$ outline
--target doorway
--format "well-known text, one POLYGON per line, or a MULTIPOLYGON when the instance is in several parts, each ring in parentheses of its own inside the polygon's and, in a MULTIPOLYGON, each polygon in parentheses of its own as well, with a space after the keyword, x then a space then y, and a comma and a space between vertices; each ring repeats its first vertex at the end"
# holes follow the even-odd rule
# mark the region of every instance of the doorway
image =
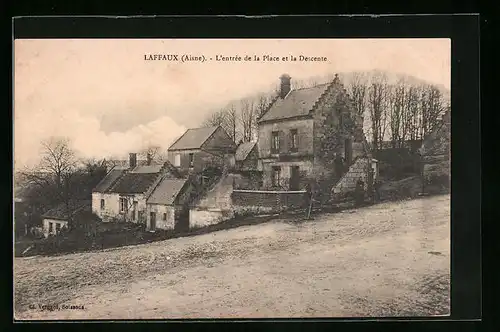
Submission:
POLYGON ((179 206, 175 208, 174 220, 174 229, 179 232, 189 231, 189 217, 190 211, 189 206, 179 206))
POLYGON ((290 166, 290 185, 289 189, 292 190, 299 190, 300 184, 300 171, 299 166, 290 166))
POLYGON ((156 229, 156 212, 150 212, 150 231, 155 231, 156 229))

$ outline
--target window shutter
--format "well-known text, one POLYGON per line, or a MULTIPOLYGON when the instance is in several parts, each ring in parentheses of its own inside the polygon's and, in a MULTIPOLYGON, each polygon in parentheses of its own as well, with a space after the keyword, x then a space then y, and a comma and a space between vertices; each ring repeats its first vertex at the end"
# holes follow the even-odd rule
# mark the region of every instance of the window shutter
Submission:
POLYGON ((296 145, 295 147, 298 152, 300 145, 300 140, 299 131, 300 130, 296 129, 295 134, 296 145))
POLYGON ((284 152, 286 151, 285 140, 285 134, 284 132, 280 130, 279 133, 279 152, 284 152))

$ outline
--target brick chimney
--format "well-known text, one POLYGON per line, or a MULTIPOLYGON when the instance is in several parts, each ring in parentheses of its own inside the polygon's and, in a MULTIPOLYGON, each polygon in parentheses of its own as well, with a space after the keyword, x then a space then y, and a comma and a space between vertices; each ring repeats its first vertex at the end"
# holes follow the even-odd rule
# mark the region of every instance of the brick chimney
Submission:
POLYGON ((151 153, 147 153, 147 165, 150 166, 152 162, 152 158, 151 153))
POLYGON ((137 154, 135 153, 130 153, 129 156, 129 168, 132 169, 136 167, 137 165, 137 154))
POLYGON ((284 74, 280 76, 281 83, 280 86, 280 96, 283 100, 284 99, 291 89, 291 78, 288 74, 284 74))

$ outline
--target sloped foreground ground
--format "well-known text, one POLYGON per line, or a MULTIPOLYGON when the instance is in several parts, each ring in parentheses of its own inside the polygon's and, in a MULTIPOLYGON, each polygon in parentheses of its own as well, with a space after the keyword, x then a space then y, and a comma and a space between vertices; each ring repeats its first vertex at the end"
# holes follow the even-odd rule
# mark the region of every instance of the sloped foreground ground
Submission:
POLYGON ((414 316, 449 315, 450 215, 449 196, 436 196, 396 203, 386 203, 341 213, 317 215, 313 221, 275 219, 269 223, 242 227, 191 237, 96 252, 50 257, 15 258, 15 319, 137 319, 315 317, 414 316), (73 310, 63 305, 74 305, 73 310))

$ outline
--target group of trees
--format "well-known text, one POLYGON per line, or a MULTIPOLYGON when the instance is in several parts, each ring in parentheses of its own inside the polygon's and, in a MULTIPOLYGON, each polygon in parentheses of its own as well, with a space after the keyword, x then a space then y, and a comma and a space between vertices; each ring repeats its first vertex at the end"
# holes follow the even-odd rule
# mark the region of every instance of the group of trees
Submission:
MULTIPOLYGON (((356 72, 340 75, 357 113, 366 119, 365 133, 374 150, 381 149, 383 141, 390 141, 393 148, 402 147, 408 140, 420 140, 430 133, 441 117, 442 113, 450 107, 449 101, 440 89, 434 85, 407 76, 389 77, 383 72, 374 71, 370 72, 356 72)), ((234 141, 249 141, 255 138, 257 130, 257 120, 267 109, 279 90, 278 84, 273 91, 231 102, 225 107, 210 114, 203 124, 207 126, 220 125, 224 128, 234 141)), ((307 88, 333 80, 334 74, 325 75, 292 81, 294 89, 307 88)))
POLYGON ((69 140, 65 138, 53 137, 42 142, 42 152, 40 161, 37 165, 18 172, 16 178, 16 186, 24 187, 24 201, 31 213, 25 222, 31 226, 39 224, 41 215, 50 209, 62 204, 66 205, 66 211, 70 211, 76 201, 83 200, 90 200, 92 190, 106 174, 106 167, 101 160, 89 159, 83 159, 77 158, 69 140))
POLYGON ((257 121, 265 112, 273 97, 273 93, 263 93, 258 95, 231 102, 224 107, 210 114, 203 123, 203 126, 222 126, 234 142, 240 142, 238 141, 248 142, 254 140, 257 134, 257 121))
POLYGON ((389 141, 394 148, 403 147, 407 141, 421 140, 431 132, 439 121, 442 115, 450 106, 449 102, 438 87, 434 85, 414 80, 404 76, 390 82, 388 78, 384 73, 377 72, 370 75, 366 73, 354 73, 347 85, 347 89, 353 101, 355 109, 363 116, 368 119, 369 126, 366 130, 374 150, 381 149, 383 141, 389 141))

